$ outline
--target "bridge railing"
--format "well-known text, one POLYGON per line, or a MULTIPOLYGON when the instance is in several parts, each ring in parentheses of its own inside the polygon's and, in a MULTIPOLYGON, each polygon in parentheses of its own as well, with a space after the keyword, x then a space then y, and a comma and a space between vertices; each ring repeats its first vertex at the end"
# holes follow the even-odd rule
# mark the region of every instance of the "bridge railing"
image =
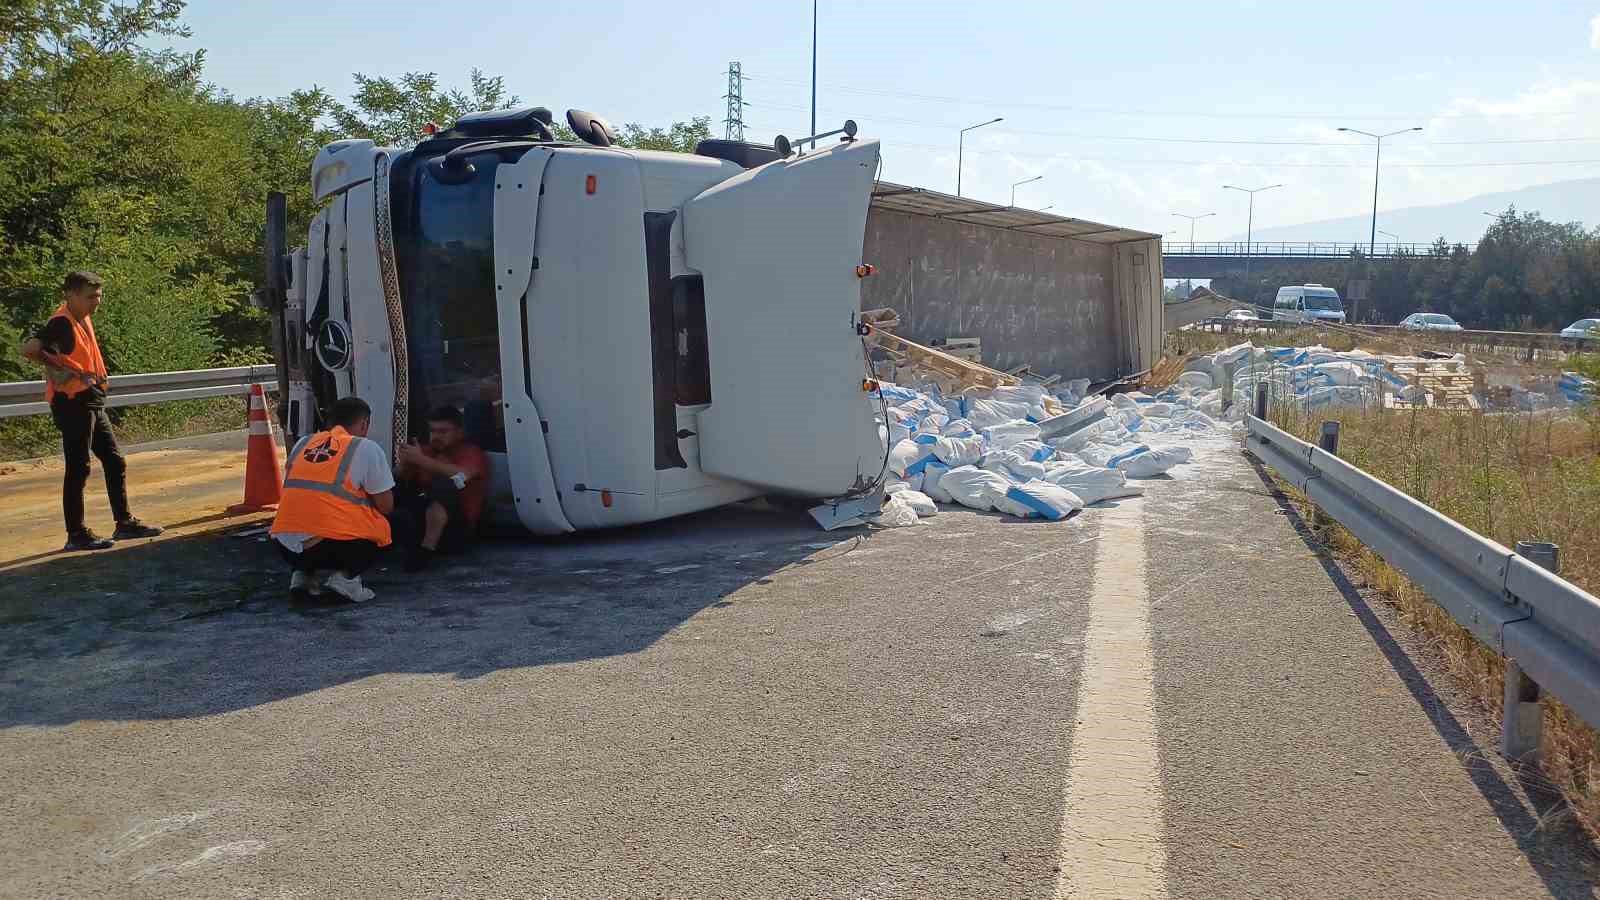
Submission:
POLYGON ((1324 425, 1322 446, 1311 445, 1265 421, 1267 392, 1264 383, 1257 388, 1254 415, 1248 417, 1246 449, 1353 534, 1364 545, 1419 586, 1464 629, 1506 659, 1503 749, 1509 757, 1524 757, 1538 750, 1541 715, 1538 700, 1541 686, 1548 689, 1592 727, 1600 724, 1600 599, 1558 576, 1559 547, 1521 542, 1515 551, 1475 532, 1337 456, 1337 423, 1324 425))
MULTIPOLYGON (((1390 258, 1401 255, 1418 256, 1431 256, 1436 246, 1431 243, 1392 242, 1373 245, 1363 242, 1163 242, 1163 256, 1216 257, 1293 258, 1345 258, 1357 253, 1372 258, 1390 258)), ((1469 252, 1473 245, 1464 245, 1469 252)))

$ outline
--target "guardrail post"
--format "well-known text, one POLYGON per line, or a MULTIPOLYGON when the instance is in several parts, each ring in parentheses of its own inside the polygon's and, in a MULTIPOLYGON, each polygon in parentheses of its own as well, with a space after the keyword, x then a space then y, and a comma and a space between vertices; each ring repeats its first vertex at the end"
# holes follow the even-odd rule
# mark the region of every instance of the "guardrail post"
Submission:
POLYGON ((1263 421, 1267 421, 1268 403, 1268 384, 1263 381, 1258 381, 1255 386, 1254 407, 1254 416, 1263 421))
MULTIPOLYGON (((1505 665, 1501 754, 1510 759, 1531 762, 1537 759, 1541 747, 1543 718, 1540 686, 1527 676, 1515 659, 1507 658, 1505 665)), ((1516 545, 1517 554, 1554 573, 1559 574, 1559 546, 1553 543, 1520 541, 1516 545)))
MULTIPOLYGON (((1337 457, 1341 424, 1337 421, 1324 421, 1321 426, 1318 444, 1321 449, 1337 457)), ((1333 523, 1332 519, 1325 514, 1320 508, 1313 506, 1312 523, 1314 527, 1324 528, 1333 523)))

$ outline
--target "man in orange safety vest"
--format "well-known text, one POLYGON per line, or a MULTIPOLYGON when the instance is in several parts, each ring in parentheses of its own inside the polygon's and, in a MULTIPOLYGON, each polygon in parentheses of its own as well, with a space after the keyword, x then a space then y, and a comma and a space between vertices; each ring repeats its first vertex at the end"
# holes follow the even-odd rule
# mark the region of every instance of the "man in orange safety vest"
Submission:
POLYGON ((300 440, 289 455, 282 495, 270 532, 291 567, 290 595, 299 602, 330 592, 355 603, 371 599, 374 593, 361 583, 361 574, 392 541, 387 515, 393 511, 395 483, 387 454, 378 443, 366 438, 372 413, 367 403, 353 396, 337 400, 330 413, 331 428, 300 440))
POLYGON ((106 413, 107 368, 96 337, 91 317, 103 301, 103 278, 91 272, 74 271, 64 279, 63 302, 46 324, 22 346, 22 355, 44 365, 46 371, 45 394, 55 424, 62 434, 65 468, 62 505, 68 538, 64 550, 105 550, 116 540, 156 537, 163 529, 142 523, 130 513, 126 488, 126 465, 106 413), (115 524, 112 540, 102 539, 85 525, 84 490, 90 471, 90 453, 100 460, 115 524))

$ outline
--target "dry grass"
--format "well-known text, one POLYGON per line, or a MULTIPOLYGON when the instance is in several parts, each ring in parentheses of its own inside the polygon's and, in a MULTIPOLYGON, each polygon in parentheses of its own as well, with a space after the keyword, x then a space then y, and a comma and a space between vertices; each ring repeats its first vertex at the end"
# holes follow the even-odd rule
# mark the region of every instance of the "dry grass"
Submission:
MULTIPOLYGON (((1273 411, 1278 425, 1313 442, 1323 420, 1341 421, 1340 456, 1474 530, 1509 547, 1519 540, 1549 540, 1561 545, 1562 575, 1590 592, 1600 592, 1600 414, 1560 418, 1527 414, 1489 415, 1443 411, 1327 410, 1312 414, 1288 406, 1273 411)), ((1341 529, 1334 526, 1324 537, 1331 548, 1358 568, 1372 588, 1395 607, 1411 630, 1441 657, 1451 675, 1499 721, 1502 707, 1504 660, 1478 642, 1404 576, 1341 529)), ((1544 776, 1565 794, 1575 815, 1593 830, 1600 824, 1600 735, 1556 700, 1545 703, 1544 776)))

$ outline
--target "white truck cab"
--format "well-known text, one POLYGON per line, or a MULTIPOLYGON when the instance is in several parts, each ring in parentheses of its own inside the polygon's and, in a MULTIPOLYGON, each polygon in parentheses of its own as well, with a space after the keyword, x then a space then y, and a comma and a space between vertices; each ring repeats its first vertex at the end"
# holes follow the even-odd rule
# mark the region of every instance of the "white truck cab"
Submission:
POLYGON ((409 150, 383 149, 366 140, 339 141, 320 152, 311 171, 314 198, 324 205, 309 229, 308 247, 290 255, 280 360, 288 390, 286 429, 305 434, 321 425, 320 412, 339 396, 358 395, 374 408, 370 436, 388 448, 426 433, 426 410, 447 403, 464 410, 468 434, 492 459, 489 517, 542 535, 652 521, 769 493, 818 498, 860 495, 878 486, 886 456, 857 326, 860 290, 857 272, 880 145, 853 135, 801 155, 738 142, 706 141, 692 155, 610 147, 610 127, 593 114, 569 110, 568 121, 587 144, 554 141, 547 109, 474 113, 409 150))
POLYGON ((1345 323, 1346 317, 1340 296, 1335 289, 1318 284, 1310 284, 1281 287, 1277 292, 1273 312, 1273 319, 1311 324, 1321 322, 1345 323))

